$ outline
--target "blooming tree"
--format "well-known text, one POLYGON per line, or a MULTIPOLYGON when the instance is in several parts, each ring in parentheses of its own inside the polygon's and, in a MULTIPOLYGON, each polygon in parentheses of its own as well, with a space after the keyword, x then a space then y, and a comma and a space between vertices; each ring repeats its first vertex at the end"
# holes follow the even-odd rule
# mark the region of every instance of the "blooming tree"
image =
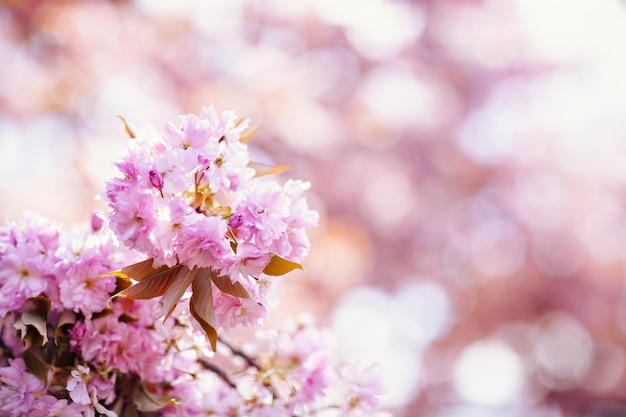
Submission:
POLYGON ((0 228, 0 417, 37 416, 271 416, 370 415, 375 412, 381 385, 374 368, 360 366, 335 356, 328 332, 314 326, 309 316, 298 317, 283 329, 259 329, 240 346, 223 336, 236 327, 260 327, 273 300, 274 289, 281 276, 299 267, 310 246, 305 230, 317 224, 318 214, 309 208, 303 194, 310 184, 292 179, 281 185, 269 175, 284 171, 284 166, 256 170, 249 159, 247 142, 255 131, 232 112, 217 113, 211 106, 197 115, 181 116, 179 125, 168 123, 161 134, 151 127, 135 132, 125 125, 131 138, 120 160, 115 163, 119 175, 107 182, 104 196, 111 209, 105 216, 94 215, 91 224, 71 229, 32 213, 0 228))

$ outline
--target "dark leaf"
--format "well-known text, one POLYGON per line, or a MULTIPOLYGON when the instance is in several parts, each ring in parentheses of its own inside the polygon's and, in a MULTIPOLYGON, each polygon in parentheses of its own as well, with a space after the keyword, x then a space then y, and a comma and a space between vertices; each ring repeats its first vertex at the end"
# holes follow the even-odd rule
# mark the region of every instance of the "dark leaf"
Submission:
POLYGON ((233 283, 229 276, 221 276, 216 273, 218 272, 211 271, 211 278, 214 283, 219 290, 230 295, 241 298, 250 298, 250 296, 246 289, 243 287, 241 283, 237 281, 233 283))
POLYGON ((125 275, 116 275, 123 277, 131 278, 137 281, 142 281, 153 276, 165 271, 174 267, 169 267, 165 265, 157 268, 153 268, 153 258, 152 258, 127 266, 121 269, 121 272, 125 275))
POLYGON ((116 287, 112 294, 110 295, 114 295, 124 290, 132 285, 132 281, 128 278, 124 276, 116 275, 113 273, 111 273, 115 276, 116 280, 116 287))
POLYGON ((199 269, 195 268, 191 271, 186 267, 182 267, 165 293, 161 300, 162 312, 165 313, 165 320, 169 317, 173 311, 178 301, 183 295, 192 282, 195 277, 198 273, 199 269))
POLYGON ((190 311, 193 316, 201 326, 207 335, 211 344, 213 351, 216 351, 217 341, 217 335, 211 281, 209 274, 208 269, 202 269, 200 274, 192 281, 192 295, 190 301, 190 311))
POLYGON ((27 350, 31 346, 42 346, 46 344, 48 340, 47 329, 47 316, 52 302, 47 298, 42 296, 28 298, 22 307, 23 311, 14 324, 15 328, 20 331, 22 339, 25 341, 27 350))
POLYGON ((168 268, 149 277, 144 278, 143 280, 117 294, 116 296, 126 296, 138 299, 148 299, 163 295, 172 283, 183 266, 181 264, 173 267, 168 268))
POLYGON ((92 315, 92 320, 98 319, 104 317, 105 317, 111 314, 114 314, 114 311, 112 309, 108 308, 105 309, 92 315))
POLYGON ((43 354, 41 348, 32 348, 34 349, 29 349, 23 352, 22 356, 24 360, 26 367, 30 373, 34 375, 44 382, 45 385, 48 382, 47 377, 49 366, 43 358, 43 354))
POLYGON ((129 315, 124 313, 125 314, 121 314, 118 319, 119 322, 127 323, 131 323, 139 321, 138 320, 138 319, 129 315))
POLYGON ((70 310, 63 310, 57 324, 55 331, 55 341, 58 345, 59 339, 65 336, 67 331, 72 327, 73 327, 76 322, 76 313, 70 310))

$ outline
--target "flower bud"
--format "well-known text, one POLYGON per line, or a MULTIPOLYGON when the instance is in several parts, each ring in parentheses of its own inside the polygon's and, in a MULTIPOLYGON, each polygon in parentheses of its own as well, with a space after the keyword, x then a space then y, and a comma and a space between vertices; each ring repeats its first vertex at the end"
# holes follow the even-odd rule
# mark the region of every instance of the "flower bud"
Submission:
POLYGON ((93 232, 99 231, 102 227, 104 223, 104 219, 103 218, 99 213, 93 212, 91 218, 91 227, 93 232))
POLYGON ((163 186, 163 178, 161 174, 155 170, 150 170, 149 173, 149 179, 151 184, 156 188, 160 190, 162 190, 163 186))
POLYGON ((233 229, 235 229, 243 225, 243 218, 242 214, 238 213, 233 214, 229 219, 229 226, 233 229))

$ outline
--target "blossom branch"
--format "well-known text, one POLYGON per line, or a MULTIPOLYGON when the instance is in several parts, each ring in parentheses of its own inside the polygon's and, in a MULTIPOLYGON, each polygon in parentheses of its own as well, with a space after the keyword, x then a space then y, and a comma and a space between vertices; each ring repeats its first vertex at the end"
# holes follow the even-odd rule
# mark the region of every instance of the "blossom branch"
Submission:
POLYGON ((260 366, 256 362, 256 361, 241 350, 225 340, 221 337, 218 336, 218 341, 223 345, 229 349, 234 355, 240 357, 245 360, 248 365, 249 366, 259 370, 260 366))
POLYGON ((198 363, 200 363, 204 369, 208 370, 216 374, 220 379, 232 388, 236 390, 236 385, 226 373, 226 372, 214 364, 203 358, 198 358, 198 363))

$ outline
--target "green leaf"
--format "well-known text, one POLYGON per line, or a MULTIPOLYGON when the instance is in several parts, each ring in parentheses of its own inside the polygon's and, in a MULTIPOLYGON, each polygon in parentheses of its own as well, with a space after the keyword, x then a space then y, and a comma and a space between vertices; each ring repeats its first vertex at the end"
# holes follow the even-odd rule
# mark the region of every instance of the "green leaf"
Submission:
POLYGON ((207 335, 211 344, 212 350, 216 352, 217 340, 217 336, 215 316, 212 291, 212 285, 208 270, 209 269, 203 268, 198 275, 192 282, 192 295, 190 301, 190 311, 192 315, 199 323, 207 335))
POLYGON ((172 283, 183 266, 181 265, 177 265, 173 267, 169 267, 164 270, 158 269, 160 272, 144 278, 139 282, 115 295, 116 296, 126 296, 138 299, 150 299, 165 294, 172 283))
POLYGON ((199 268, 195 268, 191 271, 186 267, 182 267, 167 290, 160 301, 162 306, 162 314, 165 313, 165 320, 169 317, 173 311, 177 303, 191 284, 194 279, 198 274, 199 268))
POLYGON ((222 275, 223 276, 218 275, 217 272, 211 270, 210 272, 212 281, 213 281, 218 289, 223 292, 230 295, 241 298, 251 298, 250 295, 240 282, 237 281, 233 283, 230 278, 230 277, 222 275))
POLYGON ((295 269, 303 269, 301 264, 288 260, 275 254, 273 254, 269 262, 263 271, 264 274, 272 276, 280 276, 290 272, 295 269))

